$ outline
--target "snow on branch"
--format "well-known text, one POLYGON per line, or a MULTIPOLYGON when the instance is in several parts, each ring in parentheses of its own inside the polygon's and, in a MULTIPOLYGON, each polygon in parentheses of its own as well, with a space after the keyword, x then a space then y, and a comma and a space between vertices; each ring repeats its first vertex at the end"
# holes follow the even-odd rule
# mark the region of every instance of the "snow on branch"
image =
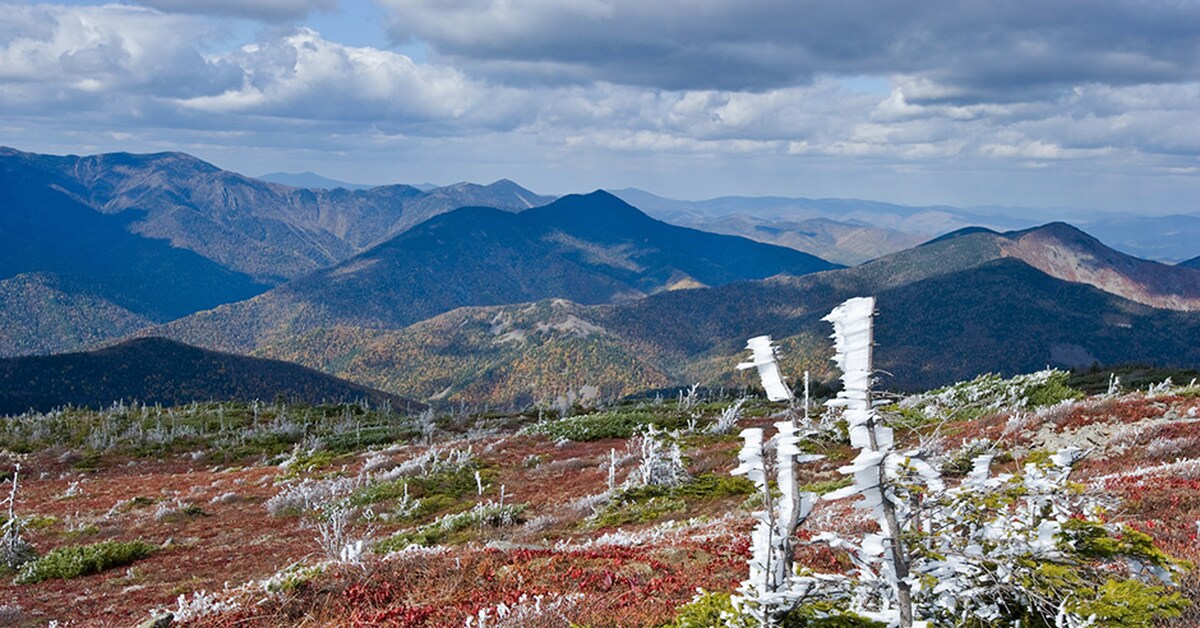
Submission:
POLYGON ((770 335, 764 335, 751 338, 747 341, 747 348, 752 354, 750 361, 738 364, 738 370, 745 370, 751 368, 757 368, 763 386, 770 401, 790 401, 793 397, 791 390, 784 382, 777 363, 776 348, 772 343, 770 335))
POLYGON ((832 323, 835 349, 834 361, 842 372, 843 390, 827 405, 844 408, 843 418, 847 421, 852 447, 890 451, 893 441, 891 428, 878 426, 871 400, 873 333, 872 323, 875 305, 874 297, 851 298, 832 310, 823 320, 832 323))

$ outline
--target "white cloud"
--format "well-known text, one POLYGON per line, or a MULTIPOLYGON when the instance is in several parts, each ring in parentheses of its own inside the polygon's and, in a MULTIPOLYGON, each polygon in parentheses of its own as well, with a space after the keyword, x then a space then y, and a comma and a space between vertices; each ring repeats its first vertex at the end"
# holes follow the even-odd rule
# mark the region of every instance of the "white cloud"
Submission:
POLYGON ((235 89, 182 100, 183 105, 194 110, 211 113, 268 116, 319 121, 353 121, 420 131, 415 125, 427 125, 427 132, 465 131, 477 125, 511 127, 524 115, 525 96, 516 89, 486 87, 450 67, 417 64, 407 56, 377 49, 349 47, 325 40, 314 31, 303 29, 272 42, 251 45, 209 59, 213 62, 239 68, 245 78, 235 89))
MULTIPOLYGON (((1177 50, 1129 44, 1112 34, 1112 53, 1094 52, 1094 36, 1063 26, 1081 57, 1056 63, 1062 74, 1034 72, 1034 61, 1067 49, 1040 19, 1028 25, 1029 41, 985 27, 1000 43, 968 52, 985 36, 964 30, 960 41, 946 41, 967 9, 950 9, 941 17, 912 6, 915 16, 867 14, 859 25, 836 3, 786 5, 772 14, 761 0, 692 2, 682 15, 673 2, 530 0, 387 0, 401 21, 396 28, 431 44, 429 58, 333 41, 312 29, 276 25, 261 30, 250 45, 236 45, 220 34, 229 21, 131 6, 9 6, 0 25, 0 109, 9 141, 50 136, 73 153, 96 149, 188 149, 235 155, 263 150, 275 155, 336 155, 382 169, 380 155, 393 154, 423 168, 435 154, 447 175, 422 174, 427 179, 461 180, 485 160, 492 169, 482 180, 542 171, 566 180, 621 186, 658 175, 694 185, 777 186, 861 177, 936 175, 964 186, 989 189, 983 182, 945 172, 988 173, 998 182, 1013 172, 1088 172, 1182 179, 1200 153, 1200 83, 1178 64, 1200 46, 1168 31, 1155 11, 1132 31, 1161 31, 1177 50), (1079 68, 1093 54, 1105 79, 1090 80, 1079 68), (1002 72, 1005 55, 1014 55, 1013 69, 1002 72), (746 30, 749 23, 761 24, 762 38, 746 30), (983 78, 969 78, 968 68, 978 66, 983 78), (898 34, 884 32, 890 18, 898 34)), ((329 3, 295 1, 257 4, 311 11, 329 3)), ((1094 26, 1109 23, 1110 17, 1084 19, 1094 26)))
POLYGON ((116 5, 100 7, 5 7, 6 27, 0 31, 0 85, 6 94, 16 93, 32 102, 8 101, 14 105, 27 104, 37 108, 39 98, 73 101, 103 93, 126 95, 141 93, 151 97, 178 97, 226 87, 238 78, 237 73, 227 66, 207 62, 197 51, 195 43, 209 32, 210 26, 191 18, 170 16, 146 9, 116 5))

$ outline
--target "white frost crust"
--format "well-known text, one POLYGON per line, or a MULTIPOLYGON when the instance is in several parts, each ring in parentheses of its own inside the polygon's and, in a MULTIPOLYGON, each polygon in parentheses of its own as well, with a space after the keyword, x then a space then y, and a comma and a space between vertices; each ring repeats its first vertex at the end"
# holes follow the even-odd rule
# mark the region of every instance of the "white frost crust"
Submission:
POLYGON ((763 386, 770 401, 787 401, 793 398, 792 392, 785 383, 778 367, 775 349, 768 334, 751 338, 747 342, 747 348, 752 353, 750 361, 738 364, 737 369, 742 370, 753 368, 757 368, 763 386))

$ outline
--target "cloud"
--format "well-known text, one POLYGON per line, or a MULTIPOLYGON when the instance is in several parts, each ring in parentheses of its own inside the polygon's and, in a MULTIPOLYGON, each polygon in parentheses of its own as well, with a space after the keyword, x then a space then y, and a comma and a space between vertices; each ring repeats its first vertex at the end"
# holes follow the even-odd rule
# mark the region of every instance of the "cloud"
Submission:
POLYGON ((691 1, 684 12, 674 0, 637 4, 623 0, 441 0, 387 0, 393 8, 393 34, 425 41, 431 54, 411 57, 393 50, 342 44, 310 28, 278 23, 235 42, 227 32, 231 20, 126 5, 5 7, 0 33, 0 131, 9 139, 52 137, 69 151, 197 148, 241 159, 240 155, 327 155, 326 159, 361 159, 363 168, 391 169, 389 154, 417 169, 436 162, 445 174, 425 171, 418 178, 448 180, 554 176, 586 187, 644 185, 659 175, 681 187, 731 185, 724 193, 785 192, 785 186, 851 177, 905 187, 922 176, 1006 193, 1011 187, 947 173, 990 173, 993 182, 1033 169, 1047 177, 1066 171, 1183 179, 1200 154, 1200 85, 1195 60, 1199 37, 1171 20, 1187 20, 1191 4, 1144 3, 1141 15, 1119 3, 1102 3, 1068 20, 1058 4, 1043 6, 1044 19, 1017 0, 1009 13, 975 3, 866 3, 791 3, 691 1))
POLYGON ((480 128, 511 129, 532 114, 533 101, 519 90, 488 87, 449 67, 418 64, 405 55, 371 48, 349 47, 326 40, 313 30, 303 28, 275 41, 250 45, 214 58, 214 62, 239 68, 245 77, 236 89, 182 100, 183 105, 196 111, 339 122, 352 121, 405 132, 432 134, 465 133, 480 128))
POLYGON ((194 0, 137 0, 140 4, 166 12, 216 16, 246 18, 271 22, 298 20, 315 11, 330 11, 338 8, 341 0, 203 0, 198 2, 194 0))
POLYGON ((35 110, 49 102, 83 107, 102 105, 107 96, 167 98, 185 97, 234 86, 241 76, 235 68, 203 59, 194 43, 208 35, 211 27, 190 18, 164 15, 147 9, 114 5, 103 7, 6 7, 5 27, 0 30, 0 102, 16 108, 27 106, 35 110))
POLYGON ((0 108, 8 113, 61 115, 67 112, 93 112, 108 125, 215 126, 251 129, 298 120, 337 129, 350 122, 394 133, 407 132, 425 135, 468 133, 483 128, 511 128, 534 115, 533 96, 517 89, 488 86, 451 67, 416 63, 410 57, 389 51, 337 44, 306 28, 223 52, 202 53, 216 38, 213 25, 204 19, 137 7, 111 5, 96 7, 15 7, 0 33, 0 108))
POLYGON ((1097 3, 1089 0, 981 2, 934 0, 922 2, 722 0, 377 0, 392 11, 391 35, 398 41, 419 40, 456 65, 498 80, 552 84, 600 81, 668 90, 760 91, 804 84, 821 75, 905 75, 921 78, 935 90, 910 94, 910 100, 964 103, 1026 99, 1081 83, 1124 85, 1194 80, 1200 76, 1200 48, 1194 30, 1200 22, 1200 3, 1127 0, 1097 3))

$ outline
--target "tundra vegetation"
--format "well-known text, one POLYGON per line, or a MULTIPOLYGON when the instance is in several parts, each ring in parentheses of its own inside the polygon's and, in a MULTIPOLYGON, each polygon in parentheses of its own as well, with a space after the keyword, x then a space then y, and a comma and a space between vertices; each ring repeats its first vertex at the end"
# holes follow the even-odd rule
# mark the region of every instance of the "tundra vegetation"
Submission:
POLYGON ((21 626, 79 619, 126 625, 168 613, 181 625, 612 626, 1042 626, 1047 627, 1200 625, 1200 577, 1190 561, 1200 558, 1200 387, 1171 383, 1112 385, 1086 396, 1071 373, 1048 371, 1006 378, 994 375, 915 395, 892 395, 870 365, 871 303, 855 300, 831 315, 843 385, 832 398, 811 399, 800 373, 782 373, 769 338, 752 340, 742 391, 725 397, 695 387, 664 396, 502 412, 444 408, 412 417, 362 405, 301 406, 278 403, 194 404, 173 409, 122 403, 101 411, 67 409, 0 420, 1 620, 21 626))

